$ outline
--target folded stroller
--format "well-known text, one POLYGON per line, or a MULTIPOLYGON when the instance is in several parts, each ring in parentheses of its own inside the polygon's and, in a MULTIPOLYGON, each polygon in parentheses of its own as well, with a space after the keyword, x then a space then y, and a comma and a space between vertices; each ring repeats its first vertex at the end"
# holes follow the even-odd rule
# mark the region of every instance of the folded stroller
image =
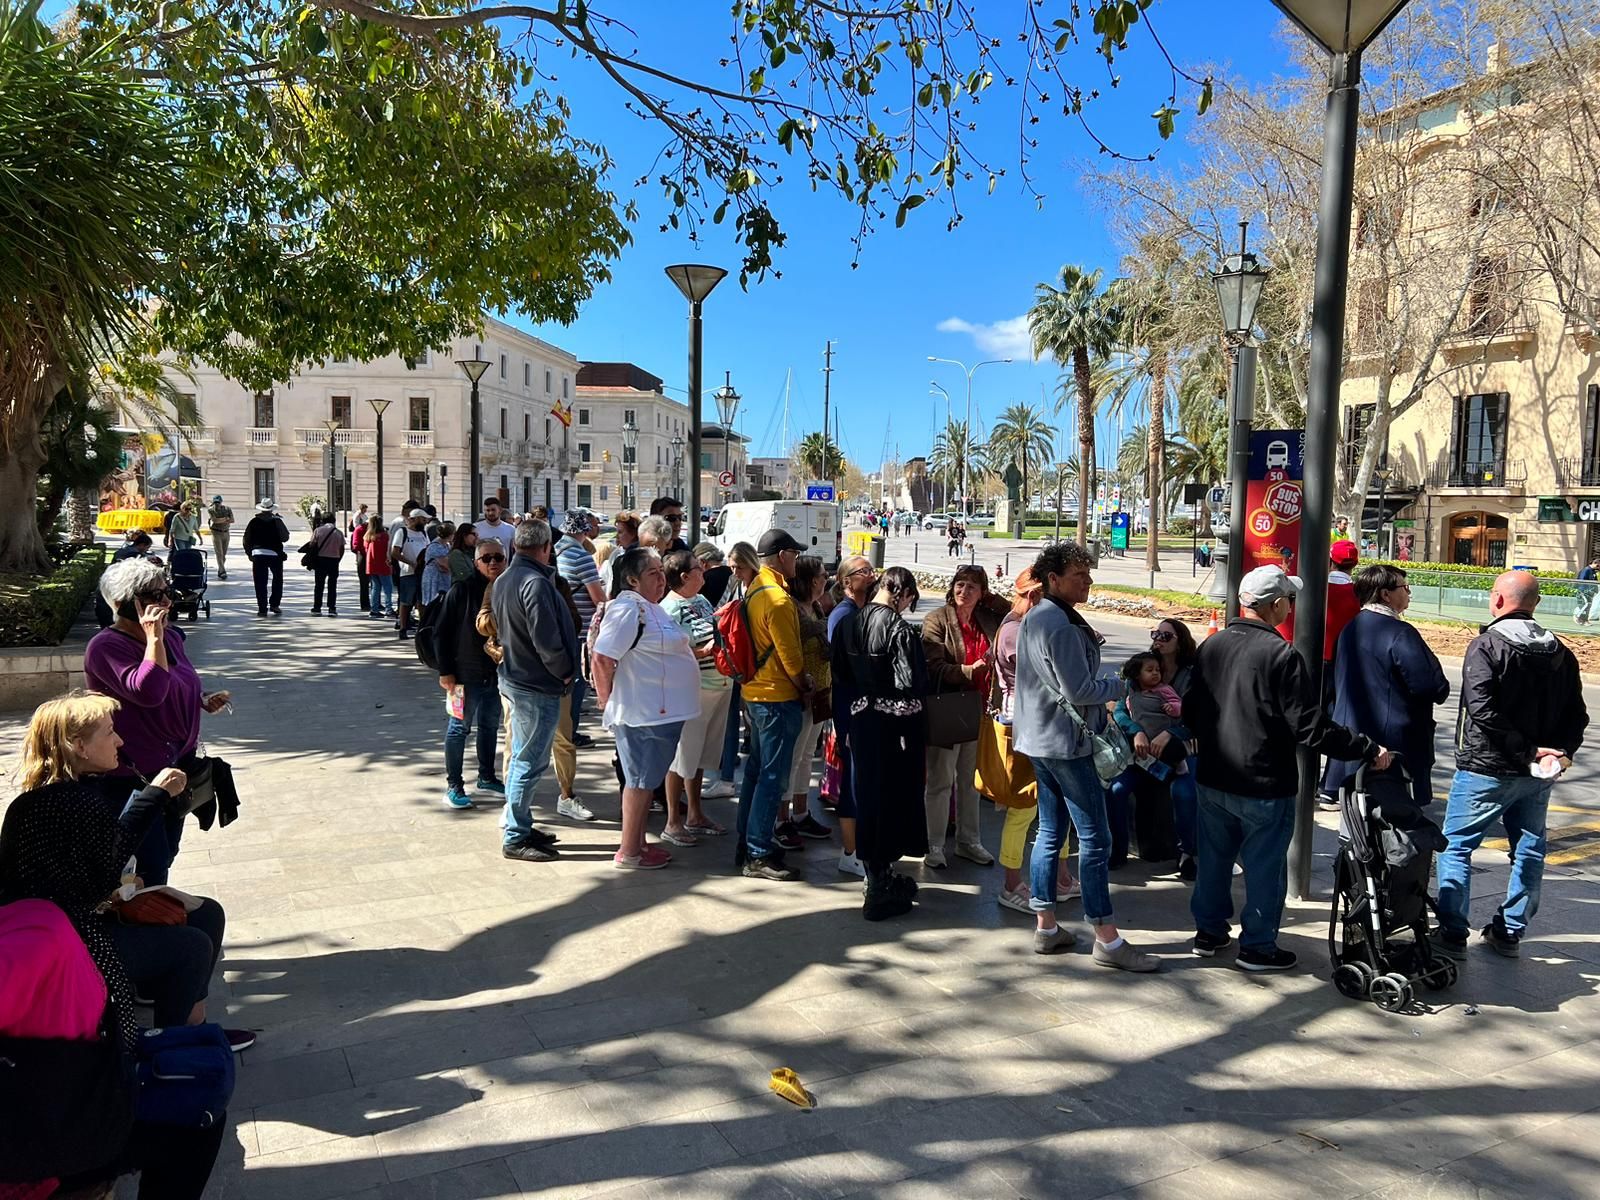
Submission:
POLYGON ((208 585, 208 571, 204 552, 193 547, 171 551, 167 570, 172 601, 172 612, 177 616, 187 611, 192 623, 197 620, 202 609, 209 622, 211 604, 205 597, 208 585))
POLYGON ((1410 780, 1403 767, 1382 780, 1394 787, 1380 798, 1369 792, 1364 764, 1341 792, 1340 846, 1334 866, 1335 886, 1328 936, 1334 986, 1346 997, 1371 1000, 1384 1011, 1398 1012, 1410 1006, 1417 983, 1433 991, 1448 988, 1457 981, 1457 964, 1434 951, 1428 939, 1429 918, 1435 907, 1427 891, 1434 854, 1447 845, 1441 831, 1412 800, 1410 780))

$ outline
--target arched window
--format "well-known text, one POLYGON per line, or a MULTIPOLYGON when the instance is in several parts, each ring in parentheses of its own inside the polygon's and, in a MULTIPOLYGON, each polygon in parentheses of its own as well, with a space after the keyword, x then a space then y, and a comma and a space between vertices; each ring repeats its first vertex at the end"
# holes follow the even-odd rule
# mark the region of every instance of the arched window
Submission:
POLYGON ((1448 542, 1452 563, 1502 570, 1507 563, 1509 523, 1506 517, 1486 512, 1462 512, 1448 518, 1448 542))

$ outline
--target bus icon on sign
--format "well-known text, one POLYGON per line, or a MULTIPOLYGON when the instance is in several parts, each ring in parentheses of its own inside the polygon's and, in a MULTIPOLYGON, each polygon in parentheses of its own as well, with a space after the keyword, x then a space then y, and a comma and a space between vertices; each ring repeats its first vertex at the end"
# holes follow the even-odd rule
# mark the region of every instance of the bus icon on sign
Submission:
POLYGON ((1266 467, 1269 471, 1276 469, 1288 470, 1289 464, 1289 448, 1287 442, 1280 440, 1276 440, 1269 443, 1266 450, 1266 467))

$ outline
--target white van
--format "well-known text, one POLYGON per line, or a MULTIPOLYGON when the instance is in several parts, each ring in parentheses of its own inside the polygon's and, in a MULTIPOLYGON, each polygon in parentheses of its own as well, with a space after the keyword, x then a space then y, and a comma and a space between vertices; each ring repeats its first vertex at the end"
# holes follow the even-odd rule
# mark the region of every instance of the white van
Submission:
POLYGON ((809 553, 821 557, 826 568, 831 571, 837 567, 842 555, 842 533, 841 510, 839 504, 820 501, 781 500, 737 502, 726 505, 707 529, 707 538, 726 553, 741 540, 757 546, 762 534, 771 529, 781 529, 789 533, 809 553))

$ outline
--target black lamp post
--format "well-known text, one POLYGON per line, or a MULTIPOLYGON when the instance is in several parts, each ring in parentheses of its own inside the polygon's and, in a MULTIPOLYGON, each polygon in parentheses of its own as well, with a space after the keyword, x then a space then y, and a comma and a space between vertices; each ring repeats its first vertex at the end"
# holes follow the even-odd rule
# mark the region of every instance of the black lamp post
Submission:
POLYGON ((1373 470, 1372 475, 1379 480, 1379 509, 1376 540, 1379 556, 1392 559, 1392 553, 1385 545, 1384 533, 1388 517, 1386 505, 1387 485, 1393 473, 1391 468, 1386 465, 1380 465, 1373 470))
POLYGON ((623 466, 627 481, 624 488, 624 509, 631 510, 635 507, 633 482, 634 476, 637 445, 640 431, 634 420, 630 418, 625 423, 622 429, 622 438, 624 451, 623 466))
MULTIPOLYGON (((715 392, 713 398, 716 404, 722 427, 722 434, 724 446, 724 473, 731 469, 731 447, 732 425, 742 398, 731 385, 731 372, 725 372, 725 384, 715 392)), ((731 499, 732 489, 724 487, 723 506, 731 499)))
POLYGON ((1249 341, 1254 325, 1254 316, 1268 273, 1246 249, 1248 221, 1240 220, 1240 252, 1229 256, 1213 279, 1225 336, 1233 352, 1233 370, 1230 382, 1230 474, 1232 495, 1228 543, 1226 554, 1227 569, 1226 614, 1229 620, 1239 615, 1239 585, 1243 572, 1243 550, 1249 458, 1249 440, 1254 411, 1254 389, 1256 373, 1256 349, 1249 341))
POLYGON ((680 433, 674 435, 670 442, 673 452, 673 481, 674 495, 681 500, 683 493, 683 469, 684 465, 683 456, 685 440, 680 433))
POLYGON ((480 468, 481 411, 479 393, 479 380, 491 364, 486 360, 475 358, 471 360, 457 360, 457 364, 471 382, 469 430, 469 520, 475 521, 482 515, 482 486, 480 468))
MULTIPOLYGON (((1300 560, 1304 588, 1297 604, 1295 643, 1320 694, 1329 564, 1328 548, 1334 498, 1335 464, 1358 119, 1361 53, 1405 4, 1407 0, 1273 0, 1278 8, 1329 55, 1330 68, 1319 206, 1305 434, 1304 491, 1300 560)), ((1291 892, 1300 899, 1310 894, 1315 793, 1320 773, 1318 754, 1302 747, 1295 833, 1290 852, 1291 892)))
POLYGON ((690 305, 689 322, 688 387, 690 415, 690 456, 695 467, 690 471, 688 504, 690 528, 688 541, 690 545, 698 544, 700 537, 701 507, 701 478, 699 466, 702 453, 702 425, 700 405, 701 398, 702 304, 711 292, 727 274, 726 270, 715 266, 694 264, 679 264, 664 268, 690 305))
POLYGON ((384 457, 383 419, 386 409, 393 401, 379 398, 369 398, 368 402, 375 414, 376 426, 377 515, 385 516, 383 495, 384 475, 384 457))

